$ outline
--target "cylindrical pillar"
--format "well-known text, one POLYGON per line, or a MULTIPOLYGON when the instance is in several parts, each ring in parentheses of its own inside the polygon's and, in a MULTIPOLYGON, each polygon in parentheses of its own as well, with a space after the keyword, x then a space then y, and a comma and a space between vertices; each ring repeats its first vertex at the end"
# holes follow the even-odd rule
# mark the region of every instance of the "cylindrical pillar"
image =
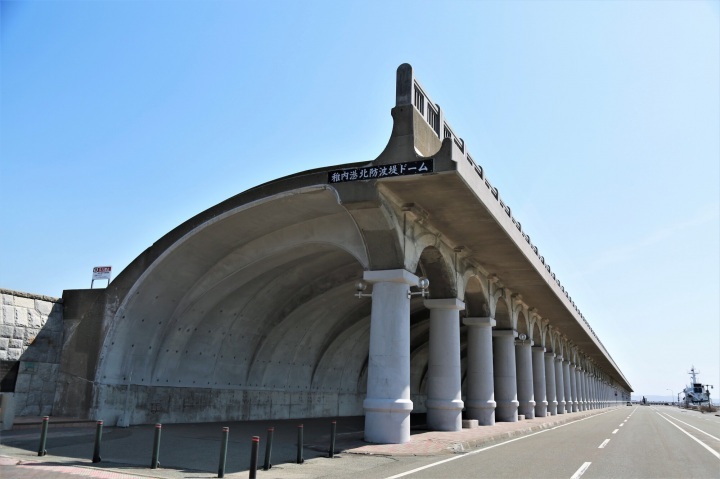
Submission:
POLYGON ((555 377, 556 393, 558 404, 558 414, 564 414, 566 404, 564 392, 564 381, 562 367, 563 356, 556 356, 555 361, 555 377))
POLYGON ((425 307, 430 310, 429 353, 427 377, 427 426, 430 430, 443 431, 462 431, 462 411, 464 406, 461 393, 460 325, 459 311, 465 308, 464 302, 453 299, 430 299, 424 301, 425 307))
POLYGON ((413 406, 410 396, 410 301, 408 297, 409 285, 418 283, 418 277, 404 270, 387 270, 383 271, 365 271, 364 279, 373 284, 367 387, 367 394, 363 405, 365 412, 365 440, 369 442, 397 444, 408 442, 410 438, 410 416, 413 406))
POLYGON ((548 403, 546 393, 545 362, 544 360, 545 348, 541 346, 533 346, 531 350, 532 354, 533 384, 534 399, 536 403, 535 408, 535 417, 545 417, 547 414, 548 403))
POLYGON ((580 409, 580 399, 578 395, 577 381, 576 374, 576 367, 572 362, 569 366, 569 373, 571 385, 571 392, 573 399, 573 403, 572 412, 578 412, 580 409))
POLYGON ((556 415, 558 405, 556 393, 555 369, 554 365, 555 361, 555 354, 552 352, 545 352, 545 368, 546 388, 546 392, 548 404, 548 413, 551 415, 556 415))
POLYGON ((532 357, 531 347, 532 341, 528 339, 522 340, 517 339, 515 345, 517 387, 518 413, 525 416, 525 419, 531 419, 535 417, 535 408, 536 402, 534 396, 532 357))
POLYGON ((490 317, 471 317, 463 319, 463 323, 467 326, 467 366, 466 371, 467 391, 465 404, 467 417, 471 419, 477 419, 480 425, 495 425, 495 413, 496 403, 494 397, 493 353, 492 336, 492 327, 496 326, 496 321, 490 317))
POLYGON ((571 387, 570 370, 570 360, 564 359, 562 363, 563 376, 564 392, 566 404, 565 405, 565 409, 567 413, 571 413, 573 409, 574 398, 572 395, 571 387))
POLYGON ((585 393, 583 380, 584 372, 580 366, 576 366, 576 379, 578 392, 579 402, 579 411, 586 411, 586 397, 585 393))
POLYGON ((493 364, 495 383, 496 420, 506 422, 516 422, 518 418, 517 381, 516 372, 514 340, 516 333, 514 330, 493 330, 493 364))

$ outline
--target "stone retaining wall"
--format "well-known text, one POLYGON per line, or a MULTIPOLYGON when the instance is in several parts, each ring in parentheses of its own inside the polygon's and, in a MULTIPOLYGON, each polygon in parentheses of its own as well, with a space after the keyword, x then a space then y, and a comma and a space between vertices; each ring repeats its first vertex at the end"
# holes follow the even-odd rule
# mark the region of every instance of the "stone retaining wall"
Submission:
POLYGON ((51 414, 53 405, 63 341, 63 312, 62 299, 8 290, 0 289, 0 362, 3 366, 3 392, 14 392, 15 416, 38 416, 51 414))

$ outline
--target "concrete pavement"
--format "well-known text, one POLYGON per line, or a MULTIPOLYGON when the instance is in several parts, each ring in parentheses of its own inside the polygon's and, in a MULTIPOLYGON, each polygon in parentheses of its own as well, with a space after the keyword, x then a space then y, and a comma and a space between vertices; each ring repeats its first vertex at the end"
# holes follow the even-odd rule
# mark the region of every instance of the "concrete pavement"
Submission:
POLYGON ((51 418, 47 442, 48 456, 37 456, 41 428, 38 419, 36 424, 19 424, 12 431, 3 431, 0 440, 0 477, 17 479, 86 477, 120 479, 136 478, 191 479, 217 477, 223 426, 230 428, 225 477, 248 477, 252 436, 260 436, 258 478, 281 478, 318 477, 312 470, 320 464, 326 473, 329 466, 337 470, 337 477, 358 473, 375 466, 379 461, 398 456, 427 456, 450 455, 600 413, 608 409, 594 410, 485 426, 454 432, 425 431, 422 426, 413 426, 410 442, 403 444, 369 444, 363 441, 364 417, 342 417, 337 419, 336 459, 328 459, 331 419, 325 418, 194 424, 163 424, 159 459, 161 468, 150 469, 155 428, 152 424, 126 428, 104 427, 101 451, 102 463, 91 463, 96 427, 94 422, 55 424, 51 418), (268 471, 261 471, 264 459, 268 427, 273 427, 272 468, 268 471), (298 428, 303 423, 304 448, 302 452, 305 464, 296 464, 298 428))

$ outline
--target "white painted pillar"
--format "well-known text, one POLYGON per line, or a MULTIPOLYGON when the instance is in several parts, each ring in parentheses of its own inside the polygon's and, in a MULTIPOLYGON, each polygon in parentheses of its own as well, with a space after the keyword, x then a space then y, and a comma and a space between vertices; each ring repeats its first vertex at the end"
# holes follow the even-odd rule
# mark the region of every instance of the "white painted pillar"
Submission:
POLYGON ((563 356, 556 356, 555 361, 555 375, 556 393, 558 404, 558 414, 564 414, 566 404, 564 392, 563 370, 562 366, 563 356))
POLYGON ((562 356, 556 355, 554 360, 555 380, 555 389, 557 404, 557 414, 565 414, 565 406, 564 387, 562 369, 562 356))
POLYGON ((545 366, 546 388, 546 392, 548 404, 548 413, 551 415, 556 415, 558 406, 556 391, 555 371, 554 362, 555 354, 552 352, 545 352, 545 366))
POLYGON ((427 377, 427 425, 430 430, 443 431, 462 431, 462 411, 464 406, 461 396, 460 324, 459 311, 465 308, 464 302, 454 299, 430 299, 424 301, 424 306, 430 310, 429 355, 427 377))
POLYGON ((572 395, 571 387, 570 370, 570 362, 568 359, 564 359, 562 363, 563 376, 564 392, 565 399, 566 403, 565 405, 565 409, 567 413, 571 413, 573 408, 574 398, 572 395))
POLYGON ((463 323, 467 326, 467 364, 466 373, 467 389, 465 405, 467 418, 476 419, 480 425, 494 425, 496 404, 494 394, 493 352, 492 337, 492 329, 496 324, 495 318, 487 317, 471 317, 463 319, 463 323))
POLYGON ((545 356, 545 348, 541 346, 533 346, 531 350, 532 354, 533 382, 533 390, 536 403, 535 408, 535 417, 546 417, 547 413, 548 404, 546 392, 545 363, 544 354, 545 356))
POLYGON ((584 376, 584 372, 580 366, 576 366, 576 380, 578 392, 579 404, 579 408, 578 406, 579 411, 586 411, 586 397, 585 393, 583 380, 584 376))
POLYGON ((573 398, 573 403, 572 412, 578 412, 580 409, 580 399, 578 393, 577 382, 576 367, 574 363, 570 363, 569 368, 569 372, 571 384, 571 391, 573 398))
POLYGON ((536 402, 534 398, 533 379, 532 352, 531 353, 532 341, 528 339, 522 340, 517 339, 515 343, 516 372, 517 380, 517 399, 519 404, 518 409, 518 413, 525 416, 525 419, 531 419, 535 417, 535 408, 536 402))
POLYGON ((515 330, 493 330, 493 364, 495 384, 496 420, 506 422, 517 422, 518 416, 517 384, 514 339, 517 334, 515 330))
POLYGON ((367 389, 367 394, 363 405, 365 412, 365 440, 369 442, 397 444, 408 442, 410 438, 410 416, 413 406, 410 396, 410 301, 407 294, 410 285, 417 285, 418 278, 407 271, 401 270, 368 271, 364 272, 364 280, 373 284, 367 389))

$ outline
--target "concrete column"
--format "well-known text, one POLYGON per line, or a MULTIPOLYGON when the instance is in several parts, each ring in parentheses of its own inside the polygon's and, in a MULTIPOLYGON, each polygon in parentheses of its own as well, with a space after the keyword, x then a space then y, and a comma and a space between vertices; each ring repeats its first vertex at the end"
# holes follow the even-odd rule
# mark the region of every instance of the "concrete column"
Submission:
POLYGON ((564 392, 564 386, 562 366, 563 356, 556 356, 555 361, 555 377, 556 393, 558 404, 558 414, 564 414, 566 404, 564 392))
POLYGON ((593 374, 592 376, 591 374, 590 381, 590 385, 592 401, 592 408, 595 409, 598 407, 597 394, 596 383, 596 379, 593 374))
POLYGON ((571 413, 573 408, 574 398, 571 391, 570 366, 570 361, 566 359, 562 362, 563 378, 564 390, 565 402, 566 400, 565 408, 567 413, 571 413))
POLYGON ((569 368, 569 372, 571 384, 571 391, 573 399, 573 403, 572 412, 578 412, 580 409, 580 399, 578 394, 577 381, 576 370, 576 366, 572 363, 570 363, 569 368))
POLYGON ((517 377, 517 399, 519 403, 518 413, 525 416, 525 419, 531 419, 535 417, 535 408, 536 402, 534 398, 532 356, 531 349, 532 345, 531 339, 515 340, 516 375, 517 377))
POLYGON ((407 293, 410 285, 417 284, 418 277, 404 270, 387 270, 383 271, 365 271, 364 279, 373 284, 367 388, 367 394, 363 405, 365 412, 365 440, 369 442, 398 444, 408 442, 410 438, 410 413, 413 407, 410 397, 410 303, 407 293))
POLYGON ((510 422, 516 422, 518 419, 518 409, 516 368, 514 340, 517 331, 511 330, 493 330, 493 362, 495 385, 496 417, 497 421, 510 422))
POLYGON ((531 350, 532 354, 533 382, 533 390, 536 403, 535 408, 535 417, 546 417, 548 406, 546 391, 545 364, 544 356, 545 352, 545 348, 541 346, 533 346, 531 350))
POLYGON ((554 362, 555 354, 551 352, 545 352, 545 366, 546 388, 546 392, 548 404, 548 413, 551 415, 556 415, 557 413, 558 404, 557 400, 554 362))
POLYGON ((467 389, 465 405, 466 409, 466 414, 469 419, 477 419, 480 425, 495 425, 495 414, 496 404, 494 396, 493 352, 492 337, 492 327, 496 326, 496 321, 489 317, 471 317, 463 319, 463 323, 467 326, 467 389))
POLYGON ((427 425, 430 430, 443 431, 462 431, 462 411, 464 406, 461 396, 460 324, 459 311, 465 308, 464 302, 454 299, 432 299, 424 301, 425 307, 430 309, 429 353, 427 377, 427 425))
POLYGON ((584 371, 578 366, 576 366, 576 380, 578 393, 579 405, 578 407, 579 411, 586 411, 586 398, 583 383, 584 371))

